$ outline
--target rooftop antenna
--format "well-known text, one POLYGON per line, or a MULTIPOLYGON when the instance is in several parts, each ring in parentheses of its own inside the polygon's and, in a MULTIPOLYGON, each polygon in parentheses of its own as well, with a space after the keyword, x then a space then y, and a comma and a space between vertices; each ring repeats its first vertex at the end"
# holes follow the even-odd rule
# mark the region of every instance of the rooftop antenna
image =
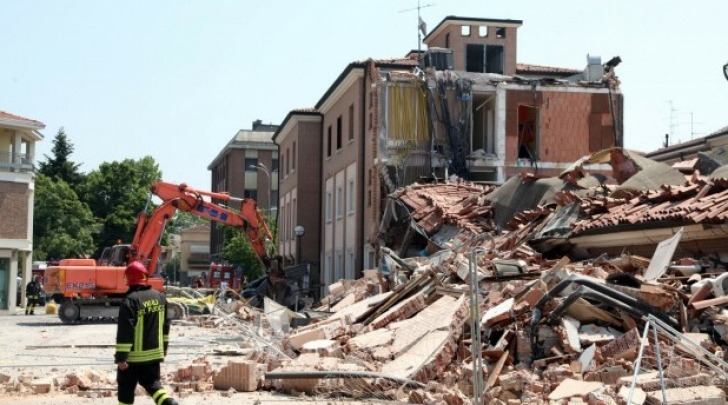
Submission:
POLYGON ((411 8, 398 11, 401 13, 411 11, 416 9, 417 11, 418 23, 417 27, 418 37, 418 42, 417 55, 420 68, 422 68, 421 50, 422 36, 426 34, 426 24, 420 15, 420 9, 430 7, 435 5, 434 3, 430 3, 423 5, 420 4, 420 0, 417 0, 417 8, 411 8))
POLYGON ((670 129, 669 133, 672 137, 676 135, 677 122, 676 124, 676 114, 678 110, 675 108, 672 100, 669 100, 668 103, 670 107, 669 124, 670 129))

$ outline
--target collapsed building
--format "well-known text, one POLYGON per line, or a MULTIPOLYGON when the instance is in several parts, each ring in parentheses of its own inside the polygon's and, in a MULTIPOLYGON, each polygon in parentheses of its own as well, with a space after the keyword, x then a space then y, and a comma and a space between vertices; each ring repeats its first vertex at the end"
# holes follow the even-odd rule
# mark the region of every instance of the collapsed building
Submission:
MULTIPOLYGON (((249 390, 264 388, 336 397, 385 399, 411 403, 554 404, 725 404, 728 370, 724 352, 728 341, 728 276, 723 228, 728 198, 728 180, 723 167, 706 174, 675 168, 620 148, 609 148, 579 160, 555 177, 542 178, 529 173, 513 178, 500 187, 460 180, 411 185, 390 195, 379 231, 384 259, 378 269, 367 270, 360 280, 340 280, 329 286, 330 294, 320 302, 316 318, 280 317, 280 309, 266 308, 267 319, 293 318, 296 327, 282 333, 279 350, 288 354, 284 357, 259 356, 265 364, 249 385, 249 390), (612 168, 607 177, 603 165, 612 168)), ((232 362, 226 370, 244 366, 252 371, 261 363, 232 362)))
POLYGON ((328 293, 324 288, 337 280, 360 278, 365 269, 376 267, 379 260, 378 230, 387 196, 402 187, 455 175, 465 180, 500 184, 521 173, 531 172, 543 176, 556 176, 578 158, 609 147, 623 147, 623 98, 617 73, 618 57, 602 61, 600 56, 589 55, 583 70, 523 63, 516 58, 521 20, 448 16, 424 36, 425 51, 412 51, 403 58, 374 58, 352 62, 341 72, 315 105, 289 111, 273 138, 280 150, 280 251, 291 264, 300 250, 302 260, 314 264, 313 281, 323 286, 321 297, 328 293), (306 233, 299 241, 294 231, 299 224, 306 233))
MULTIPOLYGON (((239 301, 218 307, 215 314, 190 319, 185 323, 229 330, 232 335, 224 354, 238 356, 223 363, 202 357, 168 375, 166 380, 181 396, 213 390, 224 392, 270 390, 327 398, 384 399, 406 403, 485 404, 725 404, 728 373, 725 350, 728 343, 728 278, 724 224, 728 211, 728 178, 725 165, 709 173, 687 172, 619 148, 609 148, 579 160, 555 177, 517 176, 499 187, 460 180, 411 185, 390 194, 379 232, 384 259, 379 268, 366 270, 359 280, 340 279, 329 286, 330 293, 312 310, 294 312, 268 301, 262 312, 239 301), (612 170, 605 176, 603 164, 612 170)), ((84 389, 66 380, 57 386, 69 392, 84 389)))

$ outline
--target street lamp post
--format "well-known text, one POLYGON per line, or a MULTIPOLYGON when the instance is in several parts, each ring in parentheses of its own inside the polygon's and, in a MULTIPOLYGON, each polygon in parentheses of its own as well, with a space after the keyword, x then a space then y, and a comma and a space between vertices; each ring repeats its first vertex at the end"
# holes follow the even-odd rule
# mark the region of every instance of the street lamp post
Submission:
POLYGON ((294 230, 296 237, 296 264, 300 264, 301 262, 301 239, 305 232, 305 228, 301 225, 297 225, 294 229, 294 230))
POLYGON ((257 165, 249 165, 248 168, 255 170, 259 169, 263 170, 266 175, 268 179, 269 196, 268 207, 268 212, 272 217, 272 198, 273 194, 272 183, 271 173, 266 166, 262 163, 258 163, 257 165))

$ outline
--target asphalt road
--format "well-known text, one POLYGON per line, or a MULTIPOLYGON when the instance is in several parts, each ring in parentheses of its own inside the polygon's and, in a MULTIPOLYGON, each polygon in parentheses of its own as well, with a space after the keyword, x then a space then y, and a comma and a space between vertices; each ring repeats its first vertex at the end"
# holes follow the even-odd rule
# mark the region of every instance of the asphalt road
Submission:
MULTIPOLYGON (((14 380, 23 375, 35 379, 45 379, 62 378, 71 373, 83 374, 92 372, 100 380, 94 384, 94 390, 100 393, 112 391, 112 397, 86 398, 56 390, 48 394, 33 394, 29 392, 0 392, 0 404, 36 405, 85 404, 118 404, 115 395, 115 367, 113 359, 116 325, 111 323, 102 323, 79 325, 64 325, 55 315, 41 314, 36 309, 36 316, 26 316, 21 313, 14 315, 0 315, 0 373, 12 376, 14 380)), ((173 325, 170 337, 170 347, 166 361, 162 365, 162 374, 172 373, 181 367, 187 367, 193 359, 206 355, 216 369, 227 363, 228 357, 213 355, 212 349, 220 345, 229 345, 241 338, 226 330, 177 325, 173 325)), ((177 400, 182 405, 213 404, 220 405, 261 404, 290 404, 303 402, 324 404, 363 403, 379 403, 380 401, 349 402, 289 396, 274 392, 260 391, 251 393, 236 393, 229 397, 223 396, 221 392, 197 393, 177 400)), ((136 397, 136 404, 152 404, 151 398, 136 397)))

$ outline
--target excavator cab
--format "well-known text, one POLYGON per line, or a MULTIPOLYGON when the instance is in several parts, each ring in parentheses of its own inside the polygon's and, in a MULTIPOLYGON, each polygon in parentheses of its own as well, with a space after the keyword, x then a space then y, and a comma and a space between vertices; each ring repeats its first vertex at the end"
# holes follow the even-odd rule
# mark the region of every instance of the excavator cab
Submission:
POLYGON ((125 244, 118 244, 113 246, 104 248, 101 255, 98 260, 98 266, 114 266, 119 267, 127 265, 131 256, 131 245, 125 244))

